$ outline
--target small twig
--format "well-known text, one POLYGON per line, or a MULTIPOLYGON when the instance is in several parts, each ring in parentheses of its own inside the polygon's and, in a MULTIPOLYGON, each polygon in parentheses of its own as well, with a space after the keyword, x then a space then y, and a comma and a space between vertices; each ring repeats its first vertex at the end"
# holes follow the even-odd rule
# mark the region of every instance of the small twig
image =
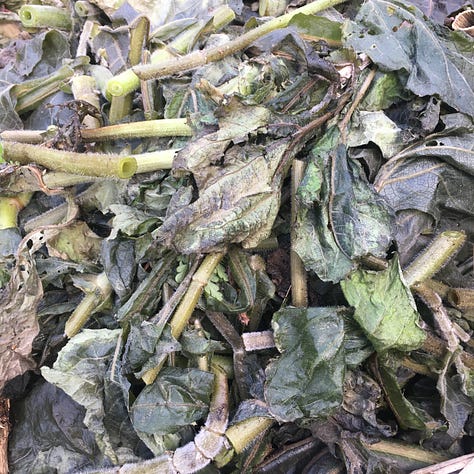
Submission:
POLYGON ((339 125, 343 142, 346 142, 346 128, 354 112, 365 95, 373 80, 378 69, 374 66, 370 71, 358 91, 347 113, 339 125))
POLYGON ((10 429, 10 420, 9 422, 10 414, 10 400, 6 398, 0 397, 0 474, 8 474, 9 470, 8 465, 8 441, 10 429))

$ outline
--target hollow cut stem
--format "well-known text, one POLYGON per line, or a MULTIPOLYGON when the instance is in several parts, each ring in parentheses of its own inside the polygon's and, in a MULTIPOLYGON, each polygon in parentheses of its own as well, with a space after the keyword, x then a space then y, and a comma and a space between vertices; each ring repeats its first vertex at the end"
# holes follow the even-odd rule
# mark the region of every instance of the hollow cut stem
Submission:
POLYGON ((44 28, 44 27, 70 30, 72 26, 71 15, 67 10, 51 6, 39 5, 23 5, 19 11, 19 17, 24 27, 31 28, 44 28))
POLYGON ((25 164, 36 163, 49 169, 57 171, 61 171, 74 174, 82 174, 90 176, 115 177, 126 179, 129 178, 136 172, 137 166, 136 160, 131 156, 122 156, 111 154, 93 154, 79 153, 57 150, 34 145, 5 141, 2 143, 4 160, 25 164))

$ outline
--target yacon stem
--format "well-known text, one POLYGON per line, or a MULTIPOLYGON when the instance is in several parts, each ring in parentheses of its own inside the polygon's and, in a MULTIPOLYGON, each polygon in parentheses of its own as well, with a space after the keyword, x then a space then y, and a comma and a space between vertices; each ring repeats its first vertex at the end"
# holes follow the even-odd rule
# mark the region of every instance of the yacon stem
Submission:
POLYGON ((136 172, 137 166, 136 160, 131 156, 122 156, 111 154, 85 154, 51 149, 40 146, 4 141, 3 144, 3 159, 7 161, 19 162, 21 164, 25 164, 36 163, 49 169, 57 171, 62 171, 75 174, 82 174, 90 176, 129 178, 136 172))
POLYGON ((185 56, 165 61, 159 64, 142 65, 134 67, 133 70, 141 79, 149 79, 167 76, 180 72, 187 71, 204 65, 211 62, 217 61, 246 48, 259 38, 277 29, 286 27, 292 18, 298 13, 307 14, 312 14, 344 2, 346 0, 317 0, 309 4, 299 8, 288 14, 275 18, 260 26, 249 31, 243 35, 226 44, 200 51, 193 52, 185 56))
POLYGON ((459 250, 466 240, 466 236, 464 232, 454 231, 445 231, 438 235, 433 240, 421 254, 404 270, 403 275, 408 286, 412 286, 417 283, 420 283, 430 278, 441 269, 454 254, 459 250))
POLYGON ((191 127, 187 123, 187 119, 164 119, 160 120, 155 120, 134 122, 125 124, 112 125, 94 129, 82 130, 81 135, 85 141, 99 141, 113 139, 124 139, 148 137, 188 136, 193 134, 191 127))

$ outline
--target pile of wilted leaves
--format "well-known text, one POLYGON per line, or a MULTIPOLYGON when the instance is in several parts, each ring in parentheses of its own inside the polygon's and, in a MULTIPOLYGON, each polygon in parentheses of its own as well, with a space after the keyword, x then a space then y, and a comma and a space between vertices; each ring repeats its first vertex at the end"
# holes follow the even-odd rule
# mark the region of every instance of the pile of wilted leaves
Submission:
MULTIPOLYGON (((131 66, 130 39, 140 22, 150 23, 150 35, 144 46, 152 52, 165 46, 175 55, 227 45, 270 18, 258 16, 258 5, 238 0, 118 2, 91 0, 90 16, 77 16, 74 0, 64 5, 73 19, 72 30, 40 29, 24 31, 12 12, 4 15, 19 30, 0 52, 0 130, 5 141, 14 130, 37 130, 48 148, 130 155, 169 149, 178 150, 171 170, 147 171, 126 180, 82 176, 74 186, 49 186, 43 166, 3 162, 0 172, 1 200, 37 191, 19 216, 18 227, 1 228, 0 379, 3 401, 10 402, 9 470, 14 473, 120 472, 109 468, 129 463, 126 472, 193 472, 191 457, 203 472, 337 472, 368 473, 406 472, 470 453, 474 439, 474 357, 471 330, 474 319, 473 239, 474 235, 474 41, 466 32, 449 29, 449 18, 463 9, 462 2, 412 2, 374 0, 346 2, 315 15, 296 14, 287 25, 216 61, 145 82, 131 94, 122 122, 186 118, 192 136, 147 137, 90 142, 82 139, 86 116, 108 126, 113 108, 104 82, 131 66), (70 80, 79 74, 91 77, 101 95, 98 109, 74 99, 70 80), (83 328, 69 339, 64 325, 86 295, 93 295, 93 306, 83 328), (210 27, 214 11, 228 3, 236 18, 218 31, 210 27), (454 235, 456 250, 445 254, 430 240, 454 235), (411 278, 408 264, 421 254, 422 277, 411 278), (182 331, 169 323, 187 305, 182 331), (202 281, 197 276, 211 259, 214 271, 202 281), (185 50, 172 50, 184 35, 189 36, 185 50), (299 186, 295 162, 303 168, 299 186), (185 300, 195 286, 195 302, 185 300), (25 99, 40 90, 31 104, 25 99)), ((262 14, 282 13, 287 3, 259 1, 262 14)), ((287 12, 305 3, 296 1, 287 12)))

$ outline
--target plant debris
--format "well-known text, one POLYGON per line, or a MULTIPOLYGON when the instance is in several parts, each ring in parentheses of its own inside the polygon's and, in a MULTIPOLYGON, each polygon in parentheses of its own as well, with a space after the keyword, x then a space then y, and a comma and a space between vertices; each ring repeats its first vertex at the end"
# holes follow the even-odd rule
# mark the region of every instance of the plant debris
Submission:
POLYGON ((468 23, 452 27, 455 18, 470 19, 473 10, 459 1, 438 2, 381 0, 249 1, 245 0, 149 1, 70 0, 30 4, 7 0, 0 11, 0 401, 0 473, 224 473, 307 472, 388 473, 467 472, 473 463, 474 355, 471 335, 474 327, 473 205, 474 201, 474 47, 468 23))

